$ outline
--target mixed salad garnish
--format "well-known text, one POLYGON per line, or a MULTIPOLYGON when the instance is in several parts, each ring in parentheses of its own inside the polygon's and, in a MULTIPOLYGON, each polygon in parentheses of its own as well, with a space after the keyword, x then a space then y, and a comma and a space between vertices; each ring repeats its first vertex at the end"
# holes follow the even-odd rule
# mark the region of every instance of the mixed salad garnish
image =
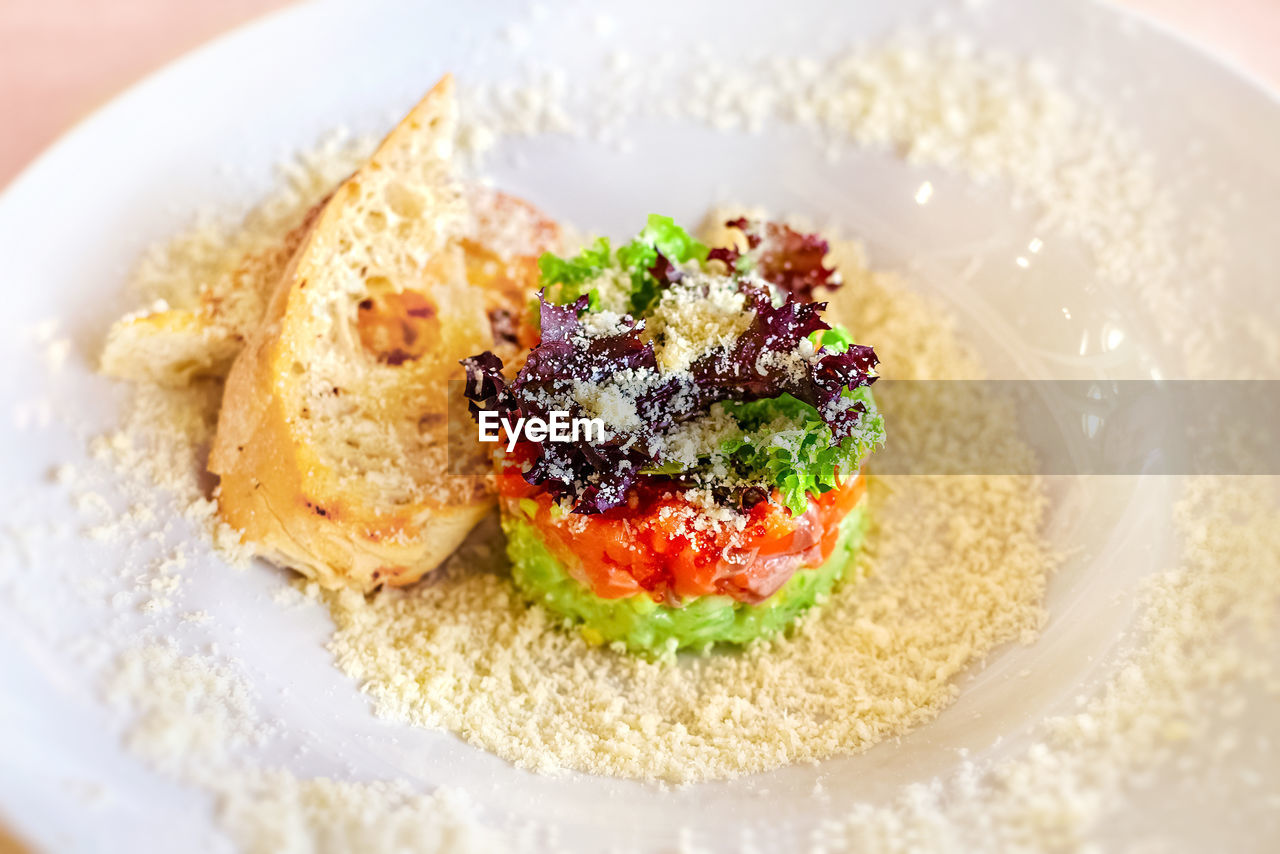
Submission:
POLYGON ((727 224, 741 235, 741 246, 708 249, 668 217, 654 215, 636 239, 614 249, 604 237, 569 260, 546 254, 540 261, 543 288, 535 307, 540 339, 513 380, 503 376, 501 361, 490 351, 465 360, 472 411, 547 418, 555 410, 604 419, 608 437, 601 443, 539 443, 524 449, 523 479, 550 494, 570 513, 595 514, 625 505, 638 482, 659 480, 672 487, 710 491, 718 505, 748 510, 756 503, 774 498, 799 516, 809 496, 827 492, 857 473, 864 459, 884 437, 883 421, 869 392, 878 360, 871 346, 854 344, 848 332, 825 322, 814 292, 839 286, 838 276, 824 264, 827 242, 776 223, 736 220, 727 224))

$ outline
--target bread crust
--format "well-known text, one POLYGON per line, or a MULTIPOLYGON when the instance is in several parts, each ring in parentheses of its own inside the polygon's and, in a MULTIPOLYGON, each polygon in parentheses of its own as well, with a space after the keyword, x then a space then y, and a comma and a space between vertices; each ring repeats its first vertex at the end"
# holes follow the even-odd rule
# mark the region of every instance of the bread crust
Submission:
MULTIPOLYGON (((451 174, 448 149, 455 123, 451 81, 447 76, 414 108, 365 165, 339 187, 311 223, 270 298, 261 321, 235 359, 227 377, 209 469, 221 478, 217 494, 220 514, 260 556, 308 575, 325 587, 370 590, 413 583, 442 562, 495 504, 486 465, 471 459, 472 474, 449 475, 446 447, 449 418, 466 418, 461 395, 450 392, 449 381, 463 378, 458 359, 496 346, 490 320, 499 312, 521 317, 537 279, 536 257, 559 241, 558 227, 526 203, 489 191, 464 193, 451 174), (494 224, 522 219, 500 236, 494 224)), ((513 355, 516 344, 499 340, 497 348, 513 355)))

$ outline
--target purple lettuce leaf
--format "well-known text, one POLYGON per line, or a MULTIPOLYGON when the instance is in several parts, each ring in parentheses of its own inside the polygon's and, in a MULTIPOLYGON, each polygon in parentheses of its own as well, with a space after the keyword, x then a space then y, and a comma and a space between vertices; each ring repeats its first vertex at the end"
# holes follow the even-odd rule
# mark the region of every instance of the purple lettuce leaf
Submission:
POLYGON ((742 232, 747 243, 747 252, 741 252, 735 247, 711 249, 708 259, 722 261, 732 272, 751 272, 804 302, 812 301, 818 288, 836 289, 841 283, 836 271, 823 263, 829 248, 828 242, 817 235, 798 232, 781 223, 751 220, 744 217, 728 221, 724 225, 742 232))

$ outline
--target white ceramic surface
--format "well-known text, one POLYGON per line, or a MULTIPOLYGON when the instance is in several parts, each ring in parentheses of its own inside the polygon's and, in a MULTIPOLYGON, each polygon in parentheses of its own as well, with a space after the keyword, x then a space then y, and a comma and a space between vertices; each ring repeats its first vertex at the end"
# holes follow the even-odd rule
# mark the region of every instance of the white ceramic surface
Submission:
MULTIPOLYGON (((0 424, 0 516, 38 533, 51 522, 83 523, 48 477, 53 465, 83 458, 84 436, 112 425, 119 391, 90 370, 105 327, 127 304, 121 286, 140 249, 180 228, 197 209, 248 204, 270 186, 272 165, 338 125, 379 131, 444 70, 463 80, 512 77, 534 52, 585 75, 621 43, 641 53, 701 40, 688 18, 715 23, 713 45, 733 55, 810 51, 821 54, 945 12, 980 44, 1043 54, 1102 91, 1126 93, 1121 112, 1168 172, 1182 170, 1188 139, 1198 140, 1203 177, 1183 198, 1182 216, 1194 215, 1197 199, 1221 200, 1230 192, 1228 298, 1206 310, 1252 310, 1274 286, 1280 217, 1280 110, 1271 97, 1173 40, 1100 6, 1068 3, 995 3, 971 12, 954 3, 855 4, 795 0, 781 24, 742 11, 742 3, 683 4, 659 0, 610 10, 613 36, 599 39, 591 5, 550 6, 549 20, 528 23, 533 45, 522 56, 502 34, 510 20, 529 20, 525 4, 312 3, 279 13, 206 46, 121 96, 48 151, 0 199, 0 267, 6 306, 0 317, 0 401, 5 412, 45 399, 82 417, 21 430, 8 416, 0 424), (75 341, 70 367, 52 378, 32 354, 30 327, 54 316, 75 341)), ((954 769, 961 746, 979 758, 1015 752, 1028 743, 1030 726, 1096 682, 1132 615, 1131 589, 1167 556, 1170 479, 1117 480, 1105 485, 1054 481, 1053 538, 1079 549, 1050 586, 1051 623, 1035 646, 1004 649, 964 681, 961 699, 930 725, 866 755, 678 791, 570 774, 545 778, 520 771, 445 734, 409 729, 378 720, 323 648, 328 618, 316 607, 282 611, 269 596, 283 581, 276 571, 229 572, 208 555, 183 594, 183 607, 209 610, 213 623, 181 628, 183 643, 196 650, 212 642, 244 661, 268 711, 290 732, 277 757, 299 773, 409 778, 464 787, 478 799, 487 820, 509 827, 530 819, 559 826, 561 841, 585 852, 616 844, 648 849, 671 845, 673 828, 754 827, 762 844, 797 838, 853 798, 887 803, 902 785, 954 769), (811 796, 819 774, 830 799, 811 796)), ((650 209, 697 221, 712 200, 727 197, 828 220, 865 236, 877 267, 911 267, 916 283, 952 304, 981 351, 1019 376, 1179 375, 1178 357, 1156 345, 1152 323, 1132 302, 1088 287, 1088 271, 1071 245, 1052 245, 1025 302, 1009 299, 1014 257, 1031 235, 1027 215, 1010 213, 1006 192, 877 153, 853 151, 829 165, 813 141, 794 131, 730 136, 676 123, 634 129, 635 149, 625 154, 587 139, 541 137, 502 143, 490 167, 498 183, 583 227, 623 235, 650 209), (1081 361, 1075 349, 1084 324, 1123 324, 1127 349, 1081 361), (987 263, 965 293, 952 287, 960 260, 978 252, 987 263), (926 177, 938 188, 927 208, 911 202, 926 177), (1059 312, 1064 300, 1078 308, 1072 322, 1059 312)), ((23 594, 0 599, 0 811, 23 836, 56 850, 191 850, 219 846, 207 797, 175 786, 128 755, 67 639, 93 637, 120 620, 100 594, 78 595, 82 580, 119 564, 125 546, 36 536, 29 556, 6 548, 0 581, 23 594), (75 781, 105 782, 113 795, 90 810, 67 794, 75 781)), ((1228 822, 1171 791, 1106 831, 1112 842, 1179 827, 1177 841, 1193 848, 1216 840, 1228 822)), ((1247 833, 1239 844, 1264 851, 1247 833)), ((177 522, 174 540, 191 532, 177 522)))

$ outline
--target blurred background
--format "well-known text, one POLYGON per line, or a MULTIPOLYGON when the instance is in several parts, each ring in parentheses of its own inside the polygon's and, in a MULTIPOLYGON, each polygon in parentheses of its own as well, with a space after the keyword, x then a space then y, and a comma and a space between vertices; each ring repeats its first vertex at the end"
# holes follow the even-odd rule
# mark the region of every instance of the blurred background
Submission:
MULTIPOLYGON (((0 108, 4 129, 0 137, 0 188, 6 184, 40 151, 83 116, 138 79, 194 47, 254 17, 285 6, 287 0, 59 0, 0 0, 0 108)), ((1280 86, 1280 0, 1115 0, 1119 4, 1158 21, 1279 90, 1280 86)))

